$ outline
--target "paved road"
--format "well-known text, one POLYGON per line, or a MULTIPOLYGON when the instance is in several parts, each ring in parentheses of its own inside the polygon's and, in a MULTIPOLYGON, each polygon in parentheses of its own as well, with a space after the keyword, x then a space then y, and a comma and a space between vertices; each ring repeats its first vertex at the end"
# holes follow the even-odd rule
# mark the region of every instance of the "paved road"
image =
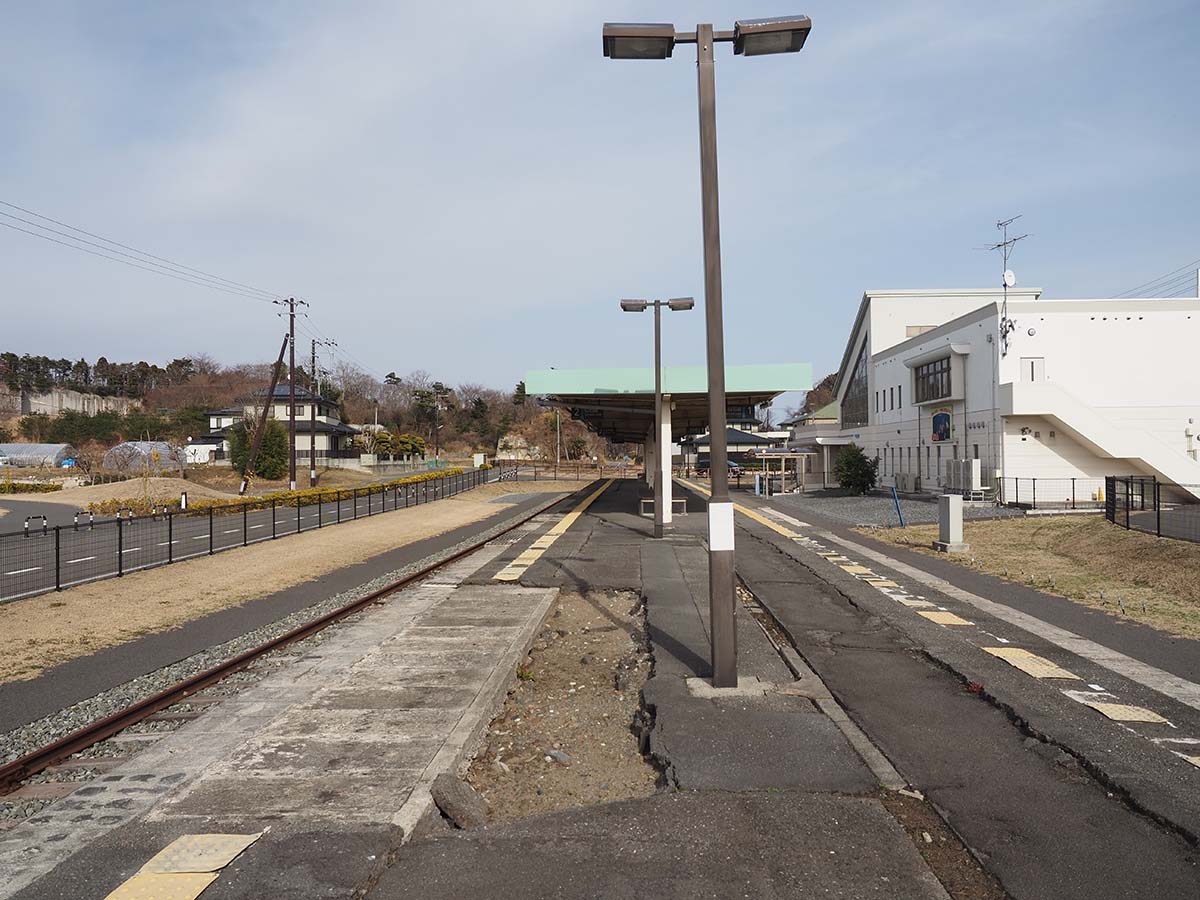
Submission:
MULTIPOLYGON (((27 537, 18 532, 0 536, 0 601, 10 600, 199 556, 436 500, 500 478, 499 470, 487 470, 413 484, 380 494, 354 496, 347 490, 340 501, 297 507, 215 513, 135 518, 131 520, 97 519, 93 522, 81 515, 79 527, 72 526, 73 508, 60 505, 49 515, 55 515, 44 530, 34 522, 27 537)), ((12 512, 1 521, 5 525, 19 513, 12 512)), ((19 529, 24 517, 15 523, 19 529)))

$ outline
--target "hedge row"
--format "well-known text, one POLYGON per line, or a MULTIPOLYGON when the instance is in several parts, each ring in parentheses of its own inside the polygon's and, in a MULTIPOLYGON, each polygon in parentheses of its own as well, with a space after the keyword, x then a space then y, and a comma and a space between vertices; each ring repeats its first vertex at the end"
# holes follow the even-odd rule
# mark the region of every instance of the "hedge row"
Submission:
MULTIPOLYGON (((345 497, 355 489, 324 489, 318 488, 292 491, 279 491, 257 497, 237 498, 201 498, 189 499, 188 512, 205 511, 211 509, 235 508, 239 510, 244 506, 250 510, 269 508, 273 505, 285 507, 335 501, 339 495, 345 497)), ((165 505, 162 499, 140 497, 97 501, 88 504, 87 509, 96 514, 111 515, 123 510, 132 510, 135 515, 149 515, 154 508, 161 508, 165 505)), ((429 481, 463 473, 463 468, 450 468, 364 486, 357 488, 359 496, 384 493, 398 487, 429 481)), ((178 501, 171 501, 168 505, 175 509, 178 501)))
POLYGON ((4 481, 0 483, 0 494, 37 493, 47 493, 61 491, 63 487, 61 483, 33 483, 4 481))

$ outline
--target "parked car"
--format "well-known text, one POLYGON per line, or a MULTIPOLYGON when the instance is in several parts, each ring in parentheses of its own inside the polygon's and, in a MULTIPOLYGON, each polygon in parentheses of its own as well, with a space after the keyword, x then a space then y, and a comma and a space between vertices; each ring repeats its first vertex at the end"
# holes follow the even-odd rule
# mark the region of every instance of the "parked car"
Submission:
MULTIPOLYGON (((729 477, 741 477, 744 473, 744 469, 738 464, 727 460, 728 472, 729 477)), ((696 470, 698 475, 708 474, 710 468, 710 464, 707 460, 697 463, 696 470)))

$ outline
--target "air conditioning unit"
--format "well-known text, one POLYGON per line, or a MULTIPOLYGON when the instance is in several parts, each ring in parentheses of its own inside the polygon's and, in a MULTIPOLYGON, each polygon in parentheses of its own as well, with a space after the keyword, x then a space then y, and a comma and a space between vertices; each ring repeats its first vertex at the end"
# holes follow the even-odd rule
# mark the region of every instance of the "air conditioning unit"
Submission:
POLYGON ((898 492, 908 492, 910 489, 908 485, 908 473, 901 472, 895 474, 895 486, 898 492))
POLYGON ((943 487, 950 490, 968 493, 982 490, 982 484, 981 461, 974 459, 952 459, 944 461, 943 478, 943 487))

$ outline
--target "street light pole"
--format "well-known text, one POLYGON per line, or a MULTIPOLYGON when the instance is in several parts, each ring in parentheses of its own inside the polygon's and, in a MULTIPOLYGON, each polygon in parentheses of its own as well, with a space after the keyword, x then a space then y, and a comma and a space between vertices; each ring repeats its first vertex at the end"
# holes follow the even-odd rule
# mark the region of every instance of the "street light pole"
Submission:
POLYGON ((706 341, 710 433, 710 466, 711 494, 708 505, 709 553, 710 625, 713 686, 736 687, 738 682, 735 610, 734 539, 734 516, 728 490, 725 377, 716 137, 713 31, 711 23, 696 26, 701 182, 705 287, 706 341))
MULTIPOLYGON (((668 464, 669 444, 664 433, 661 351, 661 311, 664 306, 673 311, 689 310, 695 307, 693 298, 687 297, 668 300, 647 301, 643 300, 622 300, 620 305, 624 312, 641 312, 652 306, 654 310, 654 374, 655 382, 654 413, 654 442, 658 458, 652 462, 658 469, 654 481, 654 514, 655 518, 654 537, 663 538, 666 517, 666 478, 670 468, 668 464)), ((652 461, 646 459, 645 466, 647 474, 651 471, 652 461)))
POLYGON ((696 43, 697 63, 704 260, 710 440, 711 495, 708 506, 709 528, 709 578, 711 624, 712 684, 716 687, 737 687, 734 562, 734 510, 729 498, 726 435, 726 413, 715 108, 714 42, 732 42, 735 55, 751 56, 800 51, 808 36, 812 22, 805 16, 736 21, 734 32, 714 32, 712 24, 698 24, 694 33, 678 33, 669 23, 605 24, 603 32, 604 56, 616 59, 669 59, 676 44, 696 43))

